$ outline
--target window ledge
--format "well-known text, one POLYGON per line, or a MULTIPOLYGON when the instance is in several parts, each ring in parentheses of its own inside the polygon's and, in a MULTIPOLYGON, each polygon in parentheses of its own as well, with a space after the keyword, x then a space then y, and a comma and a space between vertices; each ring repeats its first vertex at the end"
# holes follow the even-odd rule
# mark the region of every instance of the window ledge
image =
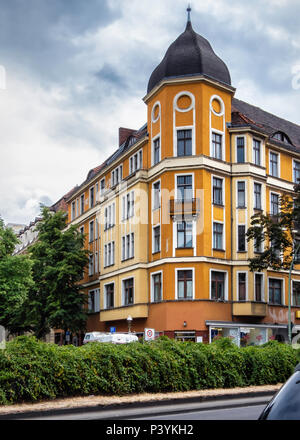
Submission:
POLYGON ((224 252, 225 254, 225 249, 212 248, 213 252, 214 251, 224 252))

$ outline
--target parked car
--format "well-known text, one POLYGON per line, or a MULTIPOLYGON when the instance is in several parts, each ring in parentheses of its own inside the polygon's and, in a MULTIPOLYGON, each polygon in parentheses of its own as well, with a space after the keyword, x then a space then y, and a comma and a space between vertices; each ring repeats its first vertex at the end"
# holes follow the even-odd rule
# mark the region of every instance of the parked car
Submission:
POLYGON ((138 341, 138 337, 134 334, 130 333, 113 333, 93 332, 89 332, 91 333, 86 333, 83 341, 83 345, 89 342, 104 342, 116 344, 121 344, 134 342, 138 341))
POLYGON ((293 374, 290 377, 275 395, 272 399, 267 405, 264 409, 259 418, 259 420, 300 420, 300 362, 296 367, 293 374))

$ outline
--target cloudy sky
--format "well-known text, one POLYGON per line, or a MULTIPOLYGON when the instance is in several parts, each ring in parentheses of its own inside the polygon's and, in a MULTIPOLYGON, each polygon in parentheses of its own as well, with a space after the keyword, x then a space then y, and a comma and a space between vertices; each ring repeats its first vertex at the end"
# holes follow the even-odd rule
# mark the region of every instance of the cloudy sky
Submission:
MULTIPOLYGON (((168 47, 185 28, 187 0, 0 0, 0 214, 5 222, 28 223, 39 213, 39 203, 52 204, 76 185, 84 181, 90 169, 102 163, 118 146, 118 130, 119 126, 139 128, 146 122, 146 107, 142 100, 146 93, 147 83, 151 72, 161 60, 168 47)), ((215 51, 225 62, 230 70, 233 86, 237 88, 236 97, 299 124, 300 78, 300 0, 252 0, 248 2, 237 0, 193 0, 192 5, 192 22, 195 30, 209 40, 215 51)))

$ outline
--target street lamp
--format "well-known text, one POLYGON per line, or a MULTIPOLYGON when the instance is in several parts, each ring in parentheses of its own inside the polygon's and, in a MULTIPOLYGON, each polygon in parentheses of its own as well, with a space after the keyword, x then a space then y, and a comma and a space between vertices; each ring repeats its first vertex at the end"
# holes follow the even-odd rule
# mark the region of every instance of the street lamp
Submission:
POLYGON ((129 334, 131 331, 131 326, 133 319, 130 315, 127 317, 128 331, 129 334))

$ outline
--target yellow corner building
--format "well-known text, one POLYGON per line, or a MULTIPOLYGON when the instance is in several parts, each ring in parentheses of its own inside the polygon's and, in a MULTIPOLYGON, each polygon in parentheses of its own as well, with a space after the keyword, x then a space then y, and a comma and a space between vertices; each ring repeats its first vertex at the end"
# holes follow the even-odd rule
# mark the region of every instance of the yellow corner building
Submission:
MULTIPOLYGON (((145 328, 154 329, 156 335, 166 335, 173 338, 198 342, 211 342, 215 337, 226 336, 232 337, 238 345, 261 344, 271 339, 287 341, 288 303, 288 273, 269 271, 251 273, 247 260, 263 250, 246 241, 245 235, 253 214, 259 210, 277 214, 280 194, 293 194, 293 187, 300 174, 300 127, 235 98, 228 67, 214 52, 209 42, 195 32, 189 17, 186 29, 169 47, 164 58, 150 76, 146 95, 143 99, 147 107, 147 123, 138 130, 119 128, 119 146, 111 157, 88 173, 86 181, 81 184, 68 200, 69 223, 76 224, 79 230, 86 235, 86 246, 90 251, 90 261, 81 283, 89 299, 88 331, 127 331, 131 317, 131 330, 142 336, 145 328)), ((292 274, 292 319, 295 331, 300 330, 300 271, 294 270, 292 274)))

